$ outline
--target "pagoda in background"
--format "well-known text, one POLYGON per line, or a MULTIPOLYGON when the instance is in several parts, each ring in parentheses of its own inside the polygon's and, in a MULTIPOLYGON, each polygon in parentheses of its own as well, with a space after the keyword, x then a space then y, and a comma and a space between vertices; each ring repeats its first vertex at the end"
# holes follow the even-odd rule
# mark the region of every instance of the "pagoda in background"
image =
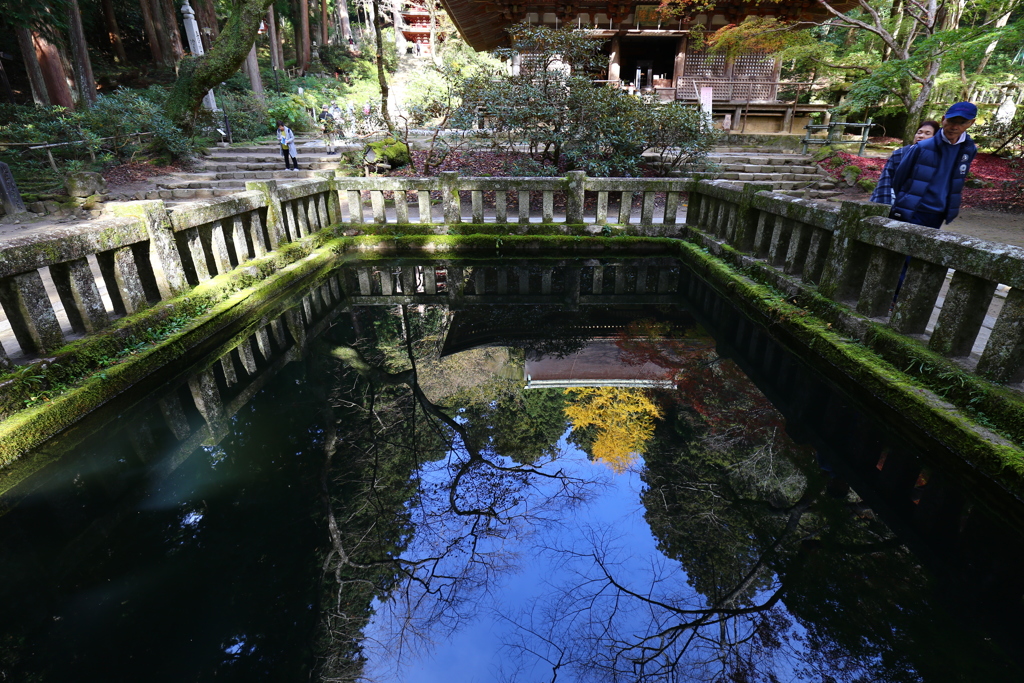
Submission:
POLYGON ((436 25, 431 25, 432 20, 431 15, 423 3, 414 1, 402 12, 403 22, 402 32, 407 41, 415 47, 415 54, 422 55, 430 55, 432 51, 430 36, 433 28, 435 42, 442 39, 442 34, 436 25))

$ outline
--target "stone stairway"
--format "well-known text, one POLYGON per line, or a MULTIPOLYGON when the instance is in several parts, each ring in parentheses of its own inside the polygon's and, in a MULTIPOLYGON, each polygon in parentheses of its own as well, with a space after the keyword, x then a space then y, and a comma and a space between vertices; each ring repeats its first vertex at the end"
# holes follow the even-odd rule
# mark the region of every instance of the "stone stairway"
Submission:
POLYGON ((244 191, 246 181, 275 179, 286 184, 293 181, 314 176, 314 171, 339 168, 342 152, 349 151, 347 147, 335 147, 335 153, 331 154, 320 140, 301 139, 297 137, 296 142, 299 170, 285 170, 278 142, 271 142, 246 146, 220 146, 213 148, 202 158, 195 171, 172 174, 159 183, 156 189, 137 193, 136 199, 162 199, 171 204, 199 199, 223 196, 244 191))
MULTIPOLYGON (((136 199, 162 199, 169 204, 222 196, 244 191, 246 181, 274 179, 286 184, 292 181, 313 176, 315 171, 340 168, 342 153, 362 148, 352 144, 335 147, 336 153, 331 154, 319 139, 296 139, 299 170, 284 170, 279 145, 275 142, 233 147, 219 146, 211 149, 202 159, 196 171, 172 174, 159 183, 156 189, 137 192, 136 199)), ((720 147, 708 157, 715 164, 719 179, 770 184, 775 192, 813 199, 827 199, 840 194, 836 189, 835 181, 817 166, 808 155, 769 151, 761 153, 720 147)))
POLYGON ((720 171, 719 178, 726 180, 763 183, 772 185, 774 190, 783 194, 814 199, 827 199, 839 195, 834 179, 819 168, 809 155, 775 152, 760 154, 753 154, 749 151, 716 150, 709 158, 718 165, 720 171))

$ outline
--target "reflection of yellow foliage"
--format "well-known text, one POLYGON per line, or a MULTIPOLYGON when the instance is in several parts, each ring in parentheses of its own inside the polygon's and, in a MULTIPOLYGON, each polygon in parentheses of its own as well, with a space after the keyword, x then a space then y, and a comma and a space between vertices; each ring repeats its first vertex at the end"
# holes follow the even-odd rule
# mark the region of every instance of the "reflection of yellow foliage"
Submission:
POLYGON ((566 393, 574 397, 574 401, 567 404, 564 410, 575 431, 592 425, 597 428, 598 434, 592 446, 592 457, 605 463, 615 472, 623 472, 634 460, 636 455, 643 454, 654 430, 654 418, 661 418, 661 411, 643 390, 608 387, 593 388, 581 387, 566 389, 566 393))

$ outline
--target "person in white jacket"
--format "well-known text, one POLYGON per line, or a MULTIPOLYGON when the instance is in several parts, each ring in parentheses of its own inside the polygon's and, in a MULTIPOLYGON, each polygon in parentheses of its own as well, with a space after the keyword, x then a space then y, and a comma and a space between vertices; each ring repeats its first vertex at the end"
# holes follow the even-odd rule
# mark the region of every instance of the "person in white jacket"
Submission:
POLYGON ((298 171, 297 152, 294 140, 295 140, 294 132, 281 121, 277 121, 277 136, 281 146, 282 155, 284 158, 287 171, 290 167, 298 171))

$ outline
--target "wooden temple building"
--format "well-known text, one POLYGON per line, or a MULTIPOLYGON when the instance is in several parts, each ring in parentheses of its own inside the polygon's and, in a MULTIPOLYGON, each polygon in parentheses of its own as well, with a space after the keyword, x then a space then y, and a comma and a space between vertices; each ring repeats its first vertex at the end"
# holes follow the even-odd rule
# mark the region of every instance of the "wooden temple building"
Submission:
MULTIPOLYGON (((831 16, 813 0, 781 0, 770 2, 751 0, 710 0, 704 5, 711 8, 689 16, 664 19, 657 3, 622 0, 440 0, 464 39, 478 51, 495 49, 507 40, 506 28, 521 21, 556 27, 571 24, 607 40, 603 48, 608 57, 607 81, 614 86, 654 93, 663 101, 679 100, 695 103, 710 96, 713 118, 728 131, 750 133, 801 133, 813 113, 826 111, 831 105, 820 103, 800 103, 813 84, 780 81, 781 62, 769 55, 750 52, 732 57, 702 50, 688 39, 694 26, 710 32, 741 21, 748 16, 773 16, 783 20, 822 21, 831 16)), ((855 3, 838 3, 852 7, 855 3)))
POLYGON ((443 36, 436 26, 432 26, 432 16, 421 0, 413 0, 401 12, 403 23, 401 31, 406 40, 416 47, 416 54, 425 55, 431 54, 432 48, 431 34, 433 30, 435 41, 441 40, 443 36))

